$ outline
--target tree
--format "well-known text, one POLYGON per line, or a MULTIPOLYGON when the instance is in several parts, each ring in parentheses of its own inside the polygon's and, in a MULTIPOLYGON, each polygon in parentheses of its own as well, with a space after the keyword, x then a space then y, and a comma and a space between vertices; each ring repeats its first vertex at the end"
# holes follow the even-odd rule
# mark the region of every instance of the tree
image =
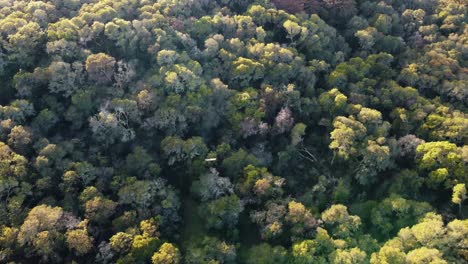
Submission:
POLYGON ((414 157, 416 154, 416 148, 423 143, 425 143, 425 141, 415 136, 415 135, 410 134, 405 136, 398 139, 398 148, 399 150, 398 155, 402 157, 414 157))
POLYGON ((380 249, 378 253, 373 253, 371 257, 370 262, 372 264, 379 264, 377 263, 388 264, 392 263, 399 264, 405 264, 406 262, 406 254, 396 247, 393 247, 389 245, 390 246, 384 246, 380 249))
POLYGON ((226 242, 215 237, 211 237, 205 236, 197 243, 192 244, 188 249, 187 253, 185 258, 187 263, 191 264, 206 263, 222 263, 231 264, 236 263, 236 257, 237 255, 235 246, 226 242))
POLYGON ((453 187, 452 201, 454 204, 458 204, 459 208, 459 213, 461 214, 462 205, 463 201, 467 199, 468 198, 465 184, 458 184, 453 187))
POLYGON ((290 109, 286 107, 282 108, 276 117, 274 126, 276 131, 280 134, 290 130, 293 127, 294 123, 294 118, 292 117, 292 113, 290 109))
POLYGON ((393 166, 393 162, 390 151, 390 147, 378 143, 379 140, 377 141, 368 140, 367 145, 362 151, 362 159, 359 164, 355 176, 359 183, 365 185, 378 181, 376 177, 380 171, 381 172, 393 166))
POLYGON ((34 107, 32 103, 26 100, 16 100, 12 102, 11 103, 11 104, 7 106, 1 106, 0 104, 0 118, 5 119, 10 119, 15 122, 19 124, 21 124, 25 122, 27 118, 28 118, 34 115, 35 113, 34 107))
POLYGON ((109 84, 112 80, 115 69, 116 61, 114 58, 104 53, 97 53, 99 54, 94 54, 87 56, 86 63, 85 67, 88 74, 89 79, 98 83, 99 84, 109 84))
POLYGON ((465 252, 466 252, 463 248, 464 243, 464 238, 468 234, 468 230, 467 226, 468 220, 461 220, 455 219, 447 224, 447 235, 446 239, 441 240, 445 243, 440 248, 443 253, 445 258, 449 261, 457 261, 462 262, 467 260, 465 252))
POLYGON ((343 21, 352 17, 356 14, 357 10, 356 8, 356 4, 354 0, 322 0, 322 5, 328 12, 327 17, 336 24, 338 24, 338 22, 343 21))
POLYGON ((277 9, 281 9, 287 11, 287 12, 292 14, 295 13, 303 12, 305 8, 305 0, 272 0, 273 3, 277 9))
POLYGON ((97 115, 90 118, 89 123, 94 136, 98 142, 101 142, 105 145, 110 145, 118 141, 127 142, 133 140, 135 136, 134 130, 129 127, 127 113, 120 109, 117 109, 115 113, 110 112, 104 109, 100 111, 97 115))
POLYGON ((166 224, 164 227, 169 228, 175 228, 176 224, 179 220, 178 211, 180 206, 180 202, 178 194, 172 187, 167 185, 164 179, 160 178, 156 178, 155 180, 139 180, 135 177, 128 177, 123 183, 117 193, 119 197, 119 203, 128 206, 137 211, 139 217, 144 218, 159 215, 166 224))
POLYGON ((240 57, 234 61, 232 66, 233 68, 233 81, 238 81, 240 85, 245 86, 249 85, 252 81, 256 81, 264 77, 264 65, 260 63, 250 59, 242 57, 240 57))
POLYGON ((20 153, 27 153, 31 143, 32 143, 32 134, 29 128, 21 126, 14 126, 11 130, 10 134, 8 136, 8 144, 18 151, 20 153))
POLYGON ((306 128, 308 127, 304 124, 302 123, 298 123, 292 128, 290 136, 291 138, 291 144, 295 146, 299 144, 303 141, 303 138, 306 133, 306 128))
POLYGON ((374 23, 375 28, 381 32, 385 34, 387 34, 391 33, 392 25, 392 17, 388 15, 384 14, 379 14, 377 17, 377 18, 374 23))
POLYGON ((441 253, 436 249, 432 249, 424 247, 410 251, 407 255, 406 259, 406 263, 412 264, 421 263, 437 263, 444 264, 448 263, 446 261, 442 259, 442 253, 441 253))
POLYGON ((204 81, 199 77, 203 71, 200 64, 196 61, 191 60, 184 64, 176 64, 171 67, 162 67, 160 70, 162 76, 164 76, 163 81, 165 88, 168 93, 177 94, 183 94, 187 92, 196 91, 204 81))
POLYGON ((429 171, 427 182, 430 186, 435 187, 442 183, 445 188, 450 188, 458 182, 466 182, 467 180, 465 170, 466 172, 466 163, 462 160, 462 156, 459 148, 454 144, 447 141, 438 141, 436 142, 430 142, 419 145, 416 150, 417 154, 417 161, 420 169, 424 171, 429 171))
POLYGON ((292 245, 292 263, 298 264, 315 263, 326 263, 326 261, 324 257, 323 256, 319 256, 315 253, 317 253, 317 248, 318 246, 316 241, 312 240, 302 240, 304 241, 297 242, 292 245))
POLYGON ((8 38, 2 41, 2 43, 7 52, 7 59, 21 67, 29 66, 34 63, 35 57, 38 53, 40 48, 44 41, 44 32, 38 23, 32 21, 28 22, 23 19, 18 18, 16 21, 13 19, 3 19, 1 30, 3 34, 7 34, 8 38), (9 30, 11 32, 5 32, 5 30, 9 30))
POLYGON ((96 170, 90 163, 86 162, 74 162, 69 164, 70 168, 70 170, 66 171, 65 174, 71 175, 71 174, 84 186, 89 186, 92 181, 96 179, 96 170))
POLYGON ((122 232, 118 232, 117 234, 113 235, 110 239, 110 246, 112 250, 122 255, 123 255, 129 252, 133 241, 133 236, 130 234, 122 232))
POLYGON ((57 114, 54 112, 48 109, 44 109, 39 112, 39 113, 34 119, 32 126, 33 129, 36 129, 45 134, 46 134, 59 122, 59 118, 57 114))
POLYGON ((213 201, 208 203, 204 206, 201 207, 199 213, 205 217, 207 227, 217 229, 228 228, 228 229, 236 227, 239 217, 239 215, 244 209, 243 205, 239 198, 235 195, 231 195, 229 196, 225 196, 213 201))
POLYGON ((281 246, 272 246, 266 243, 262 243, 253 247, 249 249, 248 259, 247 257, 246 262, 248 264, 261 263, 268 264, 278 264, 287 263, 287 251, 281 246))
MULTIPOLYGON (((151 259, 152 254, 153 255, 157 248, 160 243, 159 239, 155 237, 147 236, 143 234, 144 235, 139 235, 135 236, 132 245, 132 249, 130 255, 127 257, 131 257, 128 259, 133 259, 137 262, 147 261, 151 259)), ((125 256, 123 259, 123 263, 125 263, 125 256)))
POLYGON ((49 81, 49 87, 50 92, 55 93, 62 93, 65 97, 69 97, 79 88, 78 86, 82 80, 84 68, 82 64, 78 62, 71 64, 61 61, 55 61, 48 67, 49 81))
POLYGON ((170 107, 166 108, 161 108, 156 111, 153 116, 145 120, 145 124, 144 125, 147 130, 155 128, 162 131, 168 135, 184 135, 188 127, 188 121, 185 115, 177 109, 170 107))
POLYGON ((432 207, 428 203, 409 200, 403 198, 396 195, 392 195, 382 201, 370 211, 370 220, 376 233, 377 237, 382 237, 384 238, 389 237, 398 232, 401 228, 415 224, 427 213, 431 211, 432 207))
POLYGON ((284 184, 285 180, 285 179, 280 177, 271 175, 270 173, 265 173, 267 174, 262 174, 262 178, 256 180, 254 186, 253 185, 254 194, 263 199, 265 199, 279 197, 285 192, 282 188, 284 184))
POLYGON ((353 35, 358 38, 359 43, 362 48, 362 49, 367 50, 369 51, 373 49, 376 43, 379 36, 379 34, 376 28, 372 27, 369 27, 356 31, 357 32, 353 35))
POLYGON ((62 232, 63 228, 61 220, 63 216, 63 210, 59 207, 53 207, 45 205, 40 205, 31 209, 20 228, 18 235, 18 243, 22 246, 26 246, 35 254, 41 256, 44 260, 51 259, 57 259, 58 246, 60 245, 60 241, 63 240, 63 236, 62 232))
POLYGON ((95 110, 97 105, 92 99, 96 96, 94 90, 78 90, 71 98, 71 105, 67 110, 65 114, 65 120, 71 122, 71 128, 75 130, 80 128, 89 121, 89 117, 95 110))
POLYGON ((260 226, 261 230, 261 237, 264 239, 269 239, 274 238, 279 236, 283 233, 285 224, 285 217, 287 212, 287 208, 285 204, 281 203, 276 203, 272 201, 268 201, 265 205, 263 211, 253 211, 249 214, 252 221, 260 226))
POLYGON ((358 120, 366 126, 371 133, 375 131, 378 125, 382 124, 382 114, 378 111, 374 109, 363 107, 357 116, 358 120))
POLYGON ((111 0, 0 0, 0 263, 180 263, 195 264, 274 263, 284 264, 369 263, 374 264, 443 263, 468 264, 468 220, 463 218, 467 197, 468 133, 467 0, 111 0))
POLYGON ((323 93, 319 96, 319 101, 321 108, 322 106, 322 111, 327 113, 331 116, 334 116, 338 114, 344 114, 347 104, 347 100, 348 100, 347 96, 340 92, 337 88, 333 88, 333 89, 323 93))
POLYGON ((133 26, 131 22, 123 19, 117 18, 110 22, 106 23, 104 30, 104 33, 108 39, 112 40, 119 49, 124 56, 136 56, 137 52, 136 52, 139 48, 139 43, 140 37, 139 39, 138 33, 133 26))
POLYGON ((224 168, 226 176, 227 176, 231 178, 235 178, 242 174, 243 169, 248 165, 256 165, 259 163, 255 156, 254 156, 243 149, 239 149, 238 151, 234 152, 232 152, 229 156, 224 159, 222 163, 222 167, 224 168))
POLYGON ((276 197, 280 197, 283 192, 282 188, 285 180, 282 178, 277 176, 273 176, 266 168, 259 168, 252 165, 249 165, 244 168, 244 176, 237 182, 236 187, 237 191, 242 195, 247 196, 251 196, 252 192, 259 198, 263 200, 276 197))
POLYGON ((361 224, 361 220, 359 216, 349 215, 347 211, 347 207, 343 205, 339 204, 337 205, 333 205, 328 209, 322 212, 322 219, 325 224, 331 228, 333 234, 339 238, 343 238, 351 237, 353 233, 359 229, 361 224))
POLYGON ((28 163, 26 158, 14 152, 9 146, 4 143, 0 141, 0 198, 6 202, 4 203, 8 203, 9 199, 14 196, 14 195, 20 186, 20 183, 25 180, 28 175, 27 163, 28 163))
POLYGON ((136 263, 141 263, 148 262, 155 253, 159 246, 160 242, 158 229, 159 225, 155 219, 148 219, 140 222, 139 228, 127 229, 131 234, 123 232, 119 232, 110 238, 110 248, 120 256, 116 263, 125 263, 129 261, 136 263))
POLYGON ((468 233, 468 228, 466 228, 466 220, 455 220, 449 223, 445 227, 441 216, 433 213, 427 213, 417 224, 411 227, 406 227, 401 229, 396 237, 387 241, 380 250, 379 252, 373 254, 371 258, 371 263, 381 263, 375 261, 380 260, 387 260, 387 263, 393 263, 392 260, 396 263, 431 263, 432 260, 436 263, 461 263, 466 262, 466 257, 463 256, 462 244, 463 236, 468 233))
POLYGON ((285 29, 288 34, 288 37, 292 44, 294 42, 294 38, 299 34, 301 33, 302 29, 298 24, 290 20, 288 20, 283 23, 284 30, 285 29))
POLYGON ((0 251, 0 255, 3 260, 6 260, 11 259, 12 256, 15 252, 17 245, 16 240, 17 242, 18 228, 14 228, 6 226, 2 226, 1 228, 0 226, 0 245, 2 249, 0 251))
POLYGON ((155 264, 179 264, 181 260, 180 252, 179 251, 177 247, 170 243, 163 243, 157 252, 153 255, 152 259, 152 263, 155 264))
POLYGON ((157 59, 159 65, 164 66, 170 66, 174 64, 179 57, 179 56, 176 51, 172 50, 162 50, 158 52, 157 59))
POLYGON ((412 234, 419 243, 430 247, 434 247, 439 239, 444 233, 444 224, 440 215, 437 215, 433 213, 427 213, 421 221, 415 225, 411 227, 412 234))
POLYGON ((421 188, 424 182, 424 178, 419 175, 416 171, 412 170, 402 170, 396 175, 392 178, 389 188, 389 193, 392 193, 400 195, 404 198, 410 198, 414 199, 418 197, 421 188))
MULTIPOLYGON (((129 173, 137 175, 141 177, 144 176, 145 171, 146 172, 154 173, 158 174, 160 170, 159 165, 153 162, 153 159, 146 149, 140 146, 136 146, 130 154, 127 155, 126 160, 126 167, 129 173)), ((155 174, 151 176, 156 176, 155 174)))
POLYGON ((359 151, 356 147, 356 143, 366 134, 367 130, 363 124, 358 121, 346 117, 338 116, 333 123, 335 129, 330 133, 330 137, 333 141, 329 145, 330 149, 336 150, 338 155, 346 159, 355 154, 359 151))
POLYGON ((366 254, 365 252, 356 247, 354 248, 348 249, 342 250, 344 249, 338 249, 333 253, 331 254, 330 259, 330 263, 335 264, 362 264, 367 263, 366 254))
POLYGON ((291 228, 291 232, 293 236, 293 240, 297 239, 297 237, 310 237, 314 229, 317 225, 317 220, 313 216, 309 210, 305 208, 305 206, 301 203, 292 201, 288 203, 288 212, 286 216, 286 220, 288 220, 292 226, 291 228))
POLYGON ((86 218, 91 219, 89 220, 98 224, 102 224, 106 222, 109 217, 113 215, 114 212, 117 205, 114 201, 98 196, 86 202, 84 206, 85 208, 85 212, 86 218))
POLYGON ((88 234, 87 227, 88 221, 86 220, 80 223, 77 227, 77 229, 67 231, 66 236, 66 241, 69 249, 75 251, 77 255, 84 255, 91 251, 91 250, 93 246, 93 238, 88 234))
POLYGON ((422 9, 415 9, 417 10, 411 9, 406 9, 402 14, 401 19, 407 35, 409 35, 417 30, 424 22, 423 20, 426 15, 426 12, 422 9))
POLYGON ((210 172, 204 174, 200 176, 199 180, 193 181, 191 189, 192 193, 196 194, 203 202, 211 200, 216 199, 224 195, 228 195, 233 194, 234 190, 233 186, 229 179, 229 178, 219 176, 219 172, 215 169, 211 168, 210 172))
POLYGON ((172 165, 177 162, 181 162, 194 159, 198 157, 203 157, 207 154, 208 150, 201 137, 196 137, 190 138, 184 141, 178 137, 166 137, 161 143, 162 150, 164 155, 168 160, 168 164, 172 165))
POLYGON ((466 118, 465 114, 458 111, 453 111, 446 107, 441 106, 436 109, 435 113, 428 115, 425 122, 422 127, 424 132, 428 133, 430 139, 435 140, 446 140, 450 141, 454 143, 462 143, 468 136, 468 118, 466 118))

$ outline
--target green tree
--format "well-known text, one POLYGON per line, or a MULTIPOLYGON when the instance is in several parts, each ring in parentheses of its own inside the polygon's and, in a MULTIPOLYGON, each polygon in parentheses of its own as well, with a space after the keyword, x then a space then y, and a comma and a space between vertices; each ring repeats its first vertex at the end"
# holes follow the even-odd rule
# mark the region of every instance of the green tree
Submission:
POLYGON ((352 17, 356 14, 357 11, 356 6, 356 2, 353 0, 323 0, 322 2, 322 6, 326 9, 327 13, 325 13, 325 17, 326 16, 332 21, 336 24, 352 17))
POLYGON ((236 263, 236 259, 237 255, 235 246, 226 242, 215 237, 209 237, 205 236, 200 241, 193 244, 189 247, 187 253, 185 257, 186 262, 191 264, 212 263, 225 263, 229 264, 236 263))
POLYGON ((239 218, 239 214, 243 211, 244 208, 239 198, 235 195, 231 195, 229 196, 225 196, 213 201, 208 203, 200 208, 200 215, 205 217, 207 227, 217 229, 228 228, 234 228, 237 224, 239 218))
POLYGON ((283 26, 287 33, 288 33, 288 38, 290 39, 291 43, 297 35, 301 33, 302 29, 298 24, 290 20, 288 20, 284 22, 283 26))
MULTIPOLYGON (((16 153, 7 145, 0 141, 0 198, 7 204, 9 200, 17 194, 21 194, 21 183, 25 180, 28 175, 28 171, 27 164, 28 162, 26 158, 16 153)), ((9 212, 12 214, 19 213, 13 211, 9 212)), ((2 218, 6 216, 1 213, 2 218)), ((4 213, 8 212, 4 209, 4 213)), ((27 191, 22 195, 27 194, 27 191)), ((22 204, 17 204, 20 206, 22 204)), ((16 201, 19 202, 20 200, 16 201)))
POLYGON ((101 110, 97 115, 90 118, 89 120, 89 124, 93 133, 94 138, 99 142, 101 142, 105 145, 110 145, 115 143, 119 141, 123 142, 127 142, 133 140, 135 136, 134 130, 129 127, 127 113, 123 111, 118 110, 114 113, 106 110, 101 110))
POLYGON ((233 68, 233 81, 239 81, 240 85, 245 86, 249 85, 253 81, 259 80, 264 77, 264 66, 260 63, 250 59, 242 57, 240 57, 234 61, 232 66, 233 68))
POLYGON ((256 165, 259 163, 256 157, 243 149, 239 149, 238 151, 234 152, 233 152, 226 158, 222 161, 222 166, 225 170, 225 174, 231 178, 235 178, 241 176, 242 172, 247 165, 256 165))
POLYGON ((49 81, 49 87, 50 92, 63 94, 65 97, 69 97, 79 88, 78 86, 83 80, 83 74, 84 68, 83 64, 78 62, 71 64, 65 62, 59 61, 55 61, 48 67, 49 81))
POLYGON ((163 153, 168 160, 168 164, 172 165, 177 162, 192 160, 198 157, 203 157, 207 154, 208 150, 204 143, 202 138, 198 137, 189 138, 188 140, 183 140, 177 137, 166 137, 161 143, 163 153))
POLYGON ((377 237, 387 238, 398 232, 402 227, 413 225, 428 212, 432 210, 432 208, 428 203, 409 200, 403 198, 396 195, 390 195, 390 197, 386 198, 371 210, 371 222, 377 234, 377 237))
POLYGON ((317 248, 318 246, 316 241, 312 240, 302 240, 304 241, 297 242, 292 245, 291 256, 292 260, 291 261, 296 264, 317 263, 327 263, 326 259, 322 256, 317 256, 316 251, 317 253, 317 248))
POLYGON ((266 243, 260 243, 262 244, 256 245, 249 249, 248 256, 245 263, 252 264, 256 263, 273 264, 273 263, 278 264, 287 263, 287 251, 281 246, 272 246, 266 243))
POLYGON ((191 191, 199 197, 201 201, 207 201, 211 200, 216 199, 224 195, 228 195, 233 193, 234 189, 232 184, 228 178, 219 176, 219 172, 214 169, 211 169, 210 172, 201 175, 199 179, 193 182, 191 187, 191 191))

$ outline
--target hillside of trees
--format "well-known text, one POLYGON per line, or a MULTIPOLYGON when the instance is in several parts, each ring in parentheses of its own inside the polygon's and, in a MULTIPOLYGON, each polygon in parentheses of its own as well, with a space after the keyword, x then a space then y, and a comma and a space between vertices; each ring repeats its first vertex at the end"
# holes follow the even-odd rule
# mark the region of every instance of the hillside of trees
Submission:
POLYGON ((0 263, 236 264, 465 264, 468 258, 468 0, 0 0, 0 263))

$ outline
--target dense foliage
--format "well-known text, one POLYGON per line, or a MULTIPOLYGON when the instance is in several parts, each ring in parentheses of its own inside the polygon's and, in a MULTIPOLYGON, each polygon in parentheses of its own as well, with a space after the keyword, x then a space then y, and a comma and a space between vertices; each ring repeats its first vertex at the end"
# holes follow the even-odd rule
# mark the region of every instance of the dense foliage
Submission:
POLYGON ((467 185, 468 181, 468 0, 62 0, 1 0, 0 5, 0 217, 0 263, 98 263, 281 264, 332 263, 337 264, 468 263, 467 185))

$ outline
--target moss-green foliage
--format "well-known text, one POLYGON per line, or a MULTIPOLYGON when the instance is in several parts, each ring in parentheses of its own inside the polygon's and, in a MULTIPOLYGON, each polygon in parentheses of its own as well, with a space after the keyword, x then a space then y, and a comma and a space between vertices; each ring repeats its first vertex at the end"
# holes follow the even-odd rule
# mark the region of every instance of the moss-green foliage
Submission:
POLYGON ((19 0, 0 3, 0 263, 141 263, 180 264, 280 263, 289 264, 324 263, 466 263, 468 161, 467 0, 108 0, 19 0))

